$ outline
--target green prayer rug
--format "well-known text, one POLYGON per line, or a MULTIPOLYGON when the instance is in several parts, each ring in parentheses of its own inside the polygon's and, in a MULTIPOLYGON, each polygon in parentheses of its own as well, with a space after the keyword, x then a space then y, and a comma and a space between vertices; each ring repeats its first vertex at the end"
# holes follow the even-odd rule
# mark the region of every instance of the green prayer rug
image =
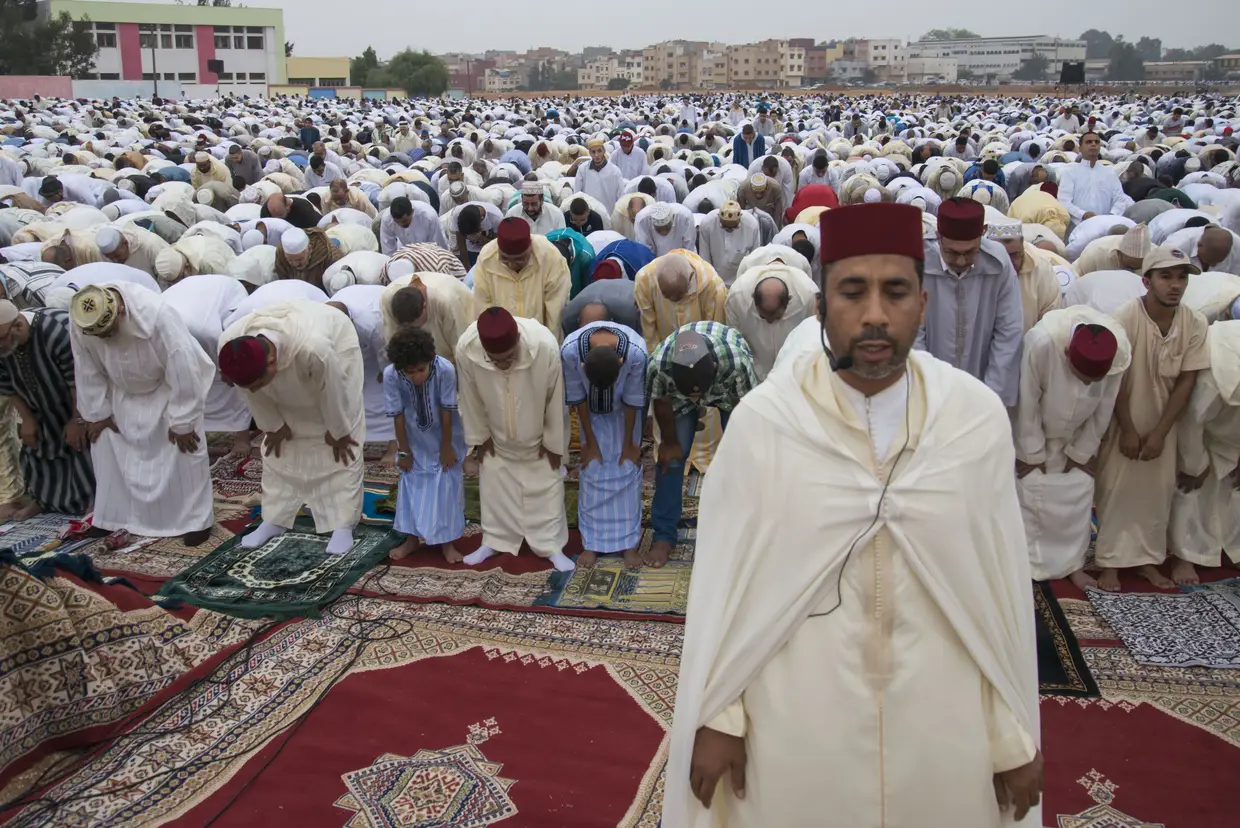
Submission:
POLYGON ((343 555, 329 555, 325 552, 330 535, 315 535, 312 519, 298 518, 293 529, 255 550, 244 549, 240 543, 242 535, 235 536, 165 583, 158 592, 158 596, 241 618, 274 617, 279 620, 296 617, 318 617, 324 607, 342 595, 365 573, 384 560, 401 539, 381 528, 359 525, 354 529, 355 545, 343 555))
MULTIPOLYGON (((468 522, 481 523, 481 512, 479 488, 479 477, 467 475, 464 479, 465 517, 468 522)), ((565 479, 565 509, 568 529, 578 529, 578 492, 579 482, 574 479, 565 479)))

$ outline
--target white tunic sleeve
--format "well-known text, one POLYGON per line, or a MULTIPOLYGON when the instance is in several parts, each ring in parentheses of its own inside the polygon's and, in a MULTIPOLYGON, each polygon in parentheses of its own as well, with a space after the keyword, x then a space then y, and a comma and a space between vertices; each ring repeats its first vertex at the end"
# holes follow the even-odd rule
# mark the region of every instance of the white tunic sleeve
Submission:
POLYGON ((334 349, 328 349, 322 359, 322 370, 323 384, 321 402, 323 419, 329 433, 335 440, 347 436, 352 432, 352 418, 346 407, 348 380, 345 375, 344 364, 334 349))
POLYGON ((1112 418, 1122 376, 1118 374, 1104 378, 1102 398, 1094 412, 1078 429, 1073 440, 1064 450, 1065 456, 1077 464, 1084 464, 1097 455, 1103 438, 1112 418))
POLYGON ((992 685, 987 680, 983 688, 983 712, 986 719, 994 773, 1002 773, 1022 767, 1034 759, 1036 749, 1032 738, 1018 722, 1008 706, 1004 702, 992 685))
POLYGON ((70 330, 72 350, 76 367, 75 374, 78 411, 87 422, 98 422, 112 416, 112 411, 104 367, 101 361, 76 325, 71 325, 70 330))
POLYGON ((1040 364, 1053 347, 1049 338, 1039 329, 1032 329, 1025 337, 1020 376, 1020 384, 1015 431, 1017 457, 1027 464, 1036 465, 1046 462, 1045 435, 1041 413, 1042 384, 1043 380, 1040 364))
POLYGON ((729 705, 717 716, 706 724, 707 728, 736 737, 745 737, 747 730, 747 722, 742 699, 738 699, 729 705))
POLYGON ((482 400, 477 388, 477 380, 474 375, 477 368, 466 358, 459 358, 457 365, 458 393, 458 403, 466 444, 470 447, 482 446, 491 436, 490 430, 482 400))

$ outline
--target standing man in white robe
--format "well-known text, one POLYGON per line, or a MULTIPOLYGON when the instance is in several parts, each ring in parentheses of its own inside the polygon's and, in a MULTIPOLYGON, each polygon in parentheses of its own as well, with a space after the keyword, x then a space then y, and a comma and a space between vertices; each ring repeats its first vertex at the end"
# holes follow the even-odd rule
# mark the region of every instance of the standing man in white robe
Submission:
POLYGON ((1103 437, 1110 422, 1123 373, 1131 360, 1131 350, 1122 326, 1107 316, 1084 305, 1049 312, 1025 335, 1021 371, 1021 387, 1014 427, 1017 483, 1033 577, 1038 581, 1068 577, 1080 589, 1096 586, 1096 581, 1083 570, 1089 543, 1097 457, 1103 437))
POLYGON ((381 300, 386 287, 379 285, 352 285, 335 292, 327 304, 345 313, 354 325, 363 355, 364 375, 363 392, 366 416, 366 442, 383 442, 389 444, 383 462, 394 462, 396 447, 393 419, 387 415, 385 392, 382 383, 383 370, 390 364, 386 352, 387 343, 381 311, 381 300))
POLYGON ((549 203, 545 196, 543 183, 536 180, 528 180, 522 183, 520 202, 507 211, 506 218, 521 218, 529 224, 533 234, 544 236, 555 230, 565 228, 563 212, 549 203))
POLYGON ((604 140, 595 138, 588 141, 586 145, 590 153, 590 163, 579 166, 574 181, 574 191, 586 194, 600 202, 610 214, 623 193, 626 183, 625 177, 618 167, 608 160, 604 140))
POLYGON ((165 302, 180 314, 190 333, 216 368, 206 403, 203 428, 207 432, 227 432, 233 434, 233 446, 230 453, 234 456, 248 456, 251 450, 252 434, 250 430, 251 414, 240 391, 223 381, 218 371, 218 343, 227 321, 248 298, 247 291, 241 282, 230 276, 203 274, 186 277, 170 287, 161 295, 165 302))
POLYGON ((479 483, 483 545, 465 558, 465 563, 474 567, 498 553, 518 554, 524 540, 538 557, 546 558, 559 571, 571 571, 576 566, 562 551, 568 539, 561 460, 566 450, 563 373, 558 339, 536 320, 515 317, 501 306, 486 309, 461 337, 456 349, 460 411, 467 445, 473 447, 475 460, 481 464, 479 483))
POLYGON ((911 353, 927 297, 919 285, 922 225, 917 207, 879 203, 844 207, 823 213, 824 305, 821 338, 831 349, 804 350, 770 376, 738 408, 705 482, 668 769, 663 824, 677 828, 785 828, 829 824, 997 827, 1013 818, 1023 826, 1042 826, 1038 805, 1042 779, 1033 604, 1014 478, 1010 423, 1001 402, 978 381, 922 352, 911 353))
POLYGON ((1082 136, 1080 144, 1081 156, 1078 162, 1067 167, 1060 175, 1058 200, 1068 210, 1074 225, 1098 215, 1108 215, 1121 216, 1133 200, 1125 194, 1114 167, 1100 163, 1102 140, 1098 133, 1088 132, 1082 136))
POLYGON ((224 377, 245 391, 255 422, 265 437, 262 479, 262 524, 241 539, 242 547, 256 549, 292 528, 302 505, 309 506, 318 533, 331 532, 326 554, 344 554, 354 546, 353 530, 361 518, 363 499, 363 459, 361 445, 365 436, 362 353, 353 323, 336 309, 313 301, 295 300, 266 307, 233 323, 219 338, 219 366, 224 377))
POLYGON ((730 287, 735 280, 740 263, 747 255, 762 245, 760 222, 752 215, 741 210, 739 203, 730 200, 705 217, 698 228, 698 254, 713 266, 726 285, 730 287))
POLYGON ((1240 565, 1240 320, 1227 320, 1213 323, 1206 334, 1211 363, 1209 370, 1201 372, 1179 427, 1179 469, 1177 490, 1173 498, 1168 543, 1170 550, 1176 557, 1199 566, 1219 567, 1223 551, 1234 564, 1240 565))
POLYGON ((780 262, 748 269, 728 290, 726 302, 726 323, 741 333, 752 350, 755 372, 759 380, 764 380, 772 368, 786 338, 804 320, 817 315, 818 287, 807 274, 795 267, 780 262))
POLYGON ((626 181, 639 178, 647 174, 649 168, 645 152, 638 148, 634 148, 634 133, 626 128, 619 137, 620 150, 612 155, 610 159, 611 163, 618 167, 626 181))
POLYGON ((214 373, 212 363, 192 337, 180 315, 156 294, 128 282, 84 287, 70 301, 70 337, 74 356, 78 409, 87 426, 97 484, 92 526, 105 530, 127 529, 131 534, 159 537, 181 536, 185 545, 196 546, 208 538, 214 521, 213 498, 203 420, 206 401, 214 373))

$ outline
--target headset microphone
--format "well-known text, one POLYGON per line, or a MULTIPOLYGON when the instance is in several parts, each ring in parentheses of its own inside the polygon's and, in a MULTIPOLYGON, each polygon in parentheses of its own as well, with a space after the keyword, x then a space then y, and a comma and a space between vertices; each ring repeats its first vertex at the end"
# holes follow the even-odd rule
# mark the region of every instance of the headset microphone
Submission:
POLYGON ((853 364, 853 360, 852 356, 847 354, 837 359, 833 355, 829 354, 829 360, 832 371, 837 373, 851 368, 853 364))

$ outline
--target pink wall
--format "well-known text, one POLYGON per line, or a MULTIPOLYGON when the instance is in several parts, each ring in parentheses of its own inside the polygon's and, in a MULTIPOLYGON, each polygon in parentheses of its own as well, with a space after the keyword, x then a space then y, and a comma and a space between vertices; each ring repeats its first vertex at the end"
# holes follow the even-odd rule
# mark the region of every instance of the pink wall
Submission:
MULTIPOLYGON (((197 51, 199 62, 199 83, 204 84, 213 84, 218 82, 217 74, 208 70, 208 61, 216 58, 214 43, 214 26, 195 26, 196 31, 197 51)), ((224 71, 228 71, 226 66, 224 71)))
POLYGON ((72 79, 66 76, 0 76, 0 99, 31 99, 35 93, 45 97, 73 98, 72 79))
POLYGON ((122 71, 122 79, 141 81, 143 74, 141 49, 138 24, 134 23, 118 23, 118 44, 121 51, 122 71))

